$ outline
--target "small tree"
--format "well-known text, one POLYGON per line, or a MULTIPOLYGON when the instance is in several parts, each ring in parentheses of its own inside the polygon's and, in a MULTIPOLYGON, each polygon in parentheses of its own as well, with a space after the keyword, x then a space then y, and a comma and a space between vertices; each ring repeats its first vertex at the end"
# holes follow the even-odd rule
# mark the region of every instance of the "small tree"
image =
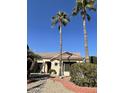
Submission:
POLYGON ((40 59, 41 59, 41 56, 37 55, 39 54, 36 54, 30 50, 29 46, 27 44, 27 78, 29 78, 31 72, 35 70, 34 69, 38 68, 36 67, 37 61, 35 60, 40 59))

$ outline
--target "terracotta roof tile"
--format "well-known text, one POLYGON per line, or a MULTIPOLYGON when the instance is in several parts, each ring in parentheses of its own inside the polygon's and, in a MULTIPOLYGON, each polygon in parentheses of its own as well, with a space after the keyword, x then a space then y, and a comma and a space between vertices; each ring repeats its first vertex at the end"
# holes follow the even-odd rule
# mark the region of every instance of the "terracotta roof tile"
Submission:
MULTIPOLYGON (((62 55, 62 59, 69 59, 82 60, 82 58, 80 54, 81 53, 77 53, 73 52, 74 53, 68 52, 63 52, 62 55)), ((52 59, 50 60, 56 59, 60 59, 60 53, 55 52, 53 53, 36 53, 39 55, 43 58, 46 59, 52 59)))

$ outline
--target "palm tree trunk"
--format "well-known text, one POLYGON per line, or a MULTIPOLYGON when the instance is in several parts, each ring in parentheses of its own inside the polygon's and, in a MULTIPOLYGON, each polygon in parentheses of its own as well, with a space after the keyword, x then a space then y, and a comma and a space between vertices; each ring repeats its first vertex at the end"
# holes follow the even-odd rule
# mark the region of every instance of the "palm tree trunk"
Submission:
POLYGON ((33 61, 30 69, 31 72, 35 69, 36 63, 37 62, 33 61))
POLYGON ((62 28, 60 23, 60 30, 59 28, 60 32, 60 76, 62 76, 62 65, 63 67, 62 62, 62 28))
POLYGON ((84 14, 83 18, 83 22, 84 34, 84 42, 85 54, 85 61, 86 63, 89 62, 89 58, 88 45, 88 40, 86 28, 86 15, 84 14))

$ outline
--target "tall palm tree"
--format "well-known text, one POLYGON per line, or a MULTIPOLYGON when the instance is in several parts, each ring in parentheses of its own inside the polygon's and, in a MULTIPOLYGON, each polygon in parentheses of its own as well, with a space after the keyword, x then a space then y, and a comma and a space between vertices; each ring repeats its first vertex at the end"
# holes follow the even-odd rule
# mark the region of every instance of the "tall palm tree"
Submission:
POLYGON ((87 11, 87 10, 91 10, 96 11, 96 10, 95 6, 94 8, 95 0, 76 0, 76 6, 73 10, 72 15, 74 16, 78 14, 80 11, 80 13, 82 17, 83 23, 83 27, 84 31, 83 29, 84 33, 84 41, 85 55, 85 61, 88 62, 89 62, 89 58, 88 45, 88 41, 86 27, 86 18, 87 18, 89 22, 91 18, 87 11))
POLYGON ((58 28, 60 36, 60 73, 59 73, 61 77, 63 73, 62 74, 63 69, 62 56, 62 26, 66 26, 67 24, 70 20, 68 16, 65 12, 61 11, 63 12, 59 11, 56 15, 52 17, 52 26, 56 26, 54 25, 58 24, 58 28))

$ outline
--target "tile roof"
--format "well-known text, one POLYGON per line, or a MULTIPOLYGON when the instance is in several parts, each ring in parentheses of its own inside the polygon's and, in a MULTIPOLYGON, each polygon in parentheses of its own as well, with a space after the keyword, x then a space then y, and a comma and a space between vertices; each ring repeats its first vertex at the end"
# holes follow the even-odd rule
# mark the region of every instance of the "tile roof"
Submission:
MULTIPOLYGON (((67 60, 71 59, 78 60, 82 60, 82 58, 80 54, 81 53, 77 53, 73 52, 74 53, 70 52, 63 52, 62 55, 62 59, 67 59, 67 60)), ((44 59, 49 59, 53 60, 56 59, 60 59, 60 53, 55 52, 53 53, 36 53, 39 55, 44 59)))

